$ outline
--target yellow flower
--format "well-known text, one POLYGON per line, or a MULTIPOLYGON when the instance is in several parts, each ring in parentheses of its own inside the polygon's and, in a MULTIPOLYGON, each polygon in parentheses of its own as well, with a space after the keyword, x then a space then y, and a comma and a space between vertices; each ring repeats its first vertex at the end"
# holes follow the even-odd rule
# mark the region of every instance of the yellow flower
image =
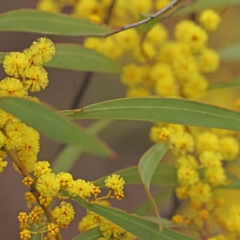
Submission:
POLYGON ((219 54, 214 50, 209 48, 204 48, 202 51, 198 60, 198 64, 199 68, 200 71, 205 73, 217 71, 216 70, 219 68, 220 60, 219 54))
POLYGON ((121 191, 123 190, 125 182, 123 178, 116 174, 112 174, 114 175, 108 176, 105 180, 105 185, 107 188, 116 192, 121 191))
POLYGON ((177 214, 175 215, 171 218, 171 221, 174 223, 183 223, 183 216, 182 216, 178 214, 177 214))
POLYGON ((28 61, 26 57, 23 53, 17 52, 11 52, 10 54, 6 56, 3 62, 3 67, 5 71, 9 76, 18 77, 23 75, 26 67, 27 67, 28 63, 28 61))
POLYGON ((129 51, 133 49, 139 40, 139 37, 137 32, 136 29, 129 29, 131 30, 120 32, 119 34, 115 35, 115 40, 117 45, 122 47, 121 48, 125 51, 129 51))
POLYGON ((31 186, 32 185, 34 180, 32 180, 34 179, 29 176, 27 176, 23 178, 25 179, 22 180, 22 183, 26 186, 31 186))
POLYGON ((43 197, 45 196, 39 196, 39 203, 44 206, 49 206, 51 203, 53 199, 51 196, 43 197))
POLYGON ((211 31, 212 31, 216 30, 219 25, 221 21, 221 18, 219 13, 212 9, 205 9, 200 15, 199 20, 200 22, 206 30, 211 31))
POLYGON ((208 168, 209 167, 220 167, 222 164, 222 162, 221 162, 223 159, 222 155, 220 153, 213 151, 204 151, 199 157, 199 159, 201 163, 203 166, 208 168))
POLYGON ((87 216, 83 217, 79 223, 78 224, 78 229, 81 233, 86 231, 92 228, 97 226, 98 224, 94 222, 90 221, 92 220, 89 216, 88 214, 87 216))
POLYGON ((142 76, 142 71, 141 67, 135 64, 128 64, 123 67, 121 77, 121 82, 125 85, 131 87, 135 86, 141 82, 142 76))
POLYGON ((180 22, 175 26, 175 38, 188 44, 189 44, 190 47, 193 53, 196 53, 201 51, 207 43, 208 37, 207 33, 200 27, 193 22, 189 20, 184 20, 180 22))
POLYGON ((31 234, 30 230, 24 230, 20 232, 20 239, 25 240, 31 239, 31 234))
POLYGON ((187 185, 182 185, 178 186, 175 190, 177 198, 181 200, 181 199, 185 199, 189 197, 189 186, 187 185))
POLYGON ((106 56, 111 59, 116 60, 121 57, 122 53, 123 55, 123 50, 117 46, 113 36, 109 38, 105 39, 102 45, 101 44, 100 52, 106 56))
POLYGON ((41 90, 44 90, 48 84, 49 83, 47 71, 46 73, 45 69, 41 66, 31 66, 26 72, 27 81, 26 82, 27 86, 30 90, 32 92, 37 92, 41 90))
POLYGON ((30 50, 33 55, 41 57, 42 62, 41 63, 45 62, 49 62, 55 54, 55 47, 53 43, 50 39, 43 37, 38 39, 36 40, 38 41, 34 41, 32 45, 30 46, 30 50))
POLYGON ((63 172, 61 172, 57 174, 57 178, 59 179, 61 187, 65 189, 67 189, 72 185, 73 179, 72 175, 69 173, 63 172))
POLYGON ((211 187, 207 184, 202 182, 198 182, 197 184, 191 187, 189 194, 191 199, 195 202, 200 204, 205 203, 206 203, 211 199, 212 195, 211 187))
POLYGON ((90 38, 86 38, 84 41, 83 46, 86 46, 84 47, 92 49, 98 52, 102 51, 101 50, 101 46, 102 46, 104 40, 100 38, 94 38, 88 37, 90 38))
POLYGON ((214 186, 218 185, 222 185, 226 184, 227 176, 226 176, 224 168, 220 166, 216 167, 213 167, 207 168, 205 172, 205 176, 207 180, 210 184, 214 186))
POLYGON ((223 156, 224 160, 235 160, 239 153, 239 143, 235 138, 230 136, 227 136, 220 139, 220 151, 223 156))
POLYGON ((62 202, 61 202, 60 206, 55 207, 53 211, 52 210, 53 217, 55 221, 60 227, 62 226, 66 226, 70 224, 70 223, 74 218, 75 212, 73 206, 71 204, 64 201, 62 202))
POLYGON ((198 183, 199 179, 198 172, 196 170, 189 166, 181 166, 177 171, 177 175, 178 181, 180 184, 181 185, 185 185, 189 186, 194 185, 197 181, 198 183))
POLYGON ((155 87, 155 89, 154 89, 157 94, 164 97, 175 97, 179 95, 179 90, 178 85, 174 79, 175 78, 169 77, 167 78, 165 78, 157 80, 155 87))
POLYGON ((183 83, 183 93, 186 98, 193 99, 199 99, 203 97, 207 92, 208 86, 209 86, 209 82, 207 80, 203 75, 196 73, 189 75, 189 79, 183 83))
POLYGON ((42 11, 54 12, 58 12, 60 11, 60 7, 57 1, 51 0, 42 0, 38 1, 37 5, 37 9, 38 9, 42 11))
POLYGON ((163 24, 157 23, 147 32, 146 38, 153 43, 158 47, 163 43, 164 43, 167 38, 168 34, 166 27, 163 24))
POLYGON ((209 131, 207 131, 202 133, 201 133, 197 136, 196 141, 196 145, 197 149, 200 153, 204 151, 218 151, 219 149, 219 139, 217 135, 209 131))
POLYGON ((82 179, 78 179, 74 181, 73 180, 71 185, 68 189, 69 193, 74 196, 78 196, 82 198, 89 198, 91 196, 91 192, 92 188, 91 189, 91 184, 82 179))
POLYGON ((48 234, 51 236, 56 236, 59 232, 59 227, 55 224, 53 223, 49 223, 47 226, 48 234))
POLYGON ((39 177, 42 175, 44 175, 50 173, 52 171, 50 167, 50 163, 47 161, 39 161, 35 164, 34 169, 34 176, 39 177))
POLYGON ((0 81, 0 96, 13 96, 20 97, 27 96, 27 92, 25 88, 23 86, 22 82, 20 82, 20 80, 15 78, 11 78, 7 77, 0 81))
POLYGON ((171 134, 170 139, 170 150, 171 148, 174 153, 174 154, 179 155, 184 155, 188 153, 193 151, 194 147, 194 142, 193 138, 189 133, 185 132, 178 132, 174 134, 171 134))
POLYGON ((7 166, 8 162, 3 160, 3 159, 4 158, 0 157, 0 173, 3 172, 4 168, 7 166))
POLYGON ((188 155, 181 156, 177 158, 176 162, 176 166, 179 168, 180 167, 190 167, 194 169, 196 169, 198 167, 198 163, 195 157, 191 155, 188 154, 188 155))
POLYGON ((161 10, 162 9, 168 5, 169 3, 170 5, 171 0, 156 0, 155 3, 155 7, 157 11, 161 10))
POLYGON ((37 179, 37 183, 36 185, 37 189, 42 196, 47 197, 52 197, 56 196, 60 189, 60 184, 59 180, 56 176, 56 175, 52 173, 49 173, 42 175, 37 179))
POLYGON ((143 87, 132 87, 128 88, 128 89, 126 93, 126 97, 132 98, 141 97, 147 97, 151 95, 151 92, 147 89, 143 87))
POLYGON ((197 73, 197 65, 194 58, 192 57, 178 57, 180 58, 176 58, 173 63, 173 69, 178 79, 182 82, 186 81, 187 79, 191 80, 192 76, 192 75, 197 73))

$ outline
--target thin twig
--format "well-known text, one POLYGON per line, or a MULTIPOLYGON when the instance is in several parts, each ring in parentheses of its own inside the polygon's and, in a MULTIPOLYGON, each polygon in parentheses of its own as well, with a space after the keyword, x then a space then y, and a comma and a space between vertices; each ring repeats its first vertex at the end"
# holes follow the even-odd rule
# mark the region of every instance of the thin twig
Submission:
POLYGON ((107 37, 123 31, 145 24, 152 20, 161 15, 170 9, 177 4, 177 3, 182 0, 172 0, 170 4, 169 4, 165 7, 156 13, 145 19, 138 22, 123 26, 117 29, 112 32, 106 34, 98 35, 98 36, 106 38, 107 37))
POLYGON ((114 7, 116 3, 116 0, 112 0, 110 7, 109 5, 108 13, 104 21, 105 24, 109 23, 109 22, 111 18, 114 7))
POLYGON ((92 72, 87 72, 85 76, 82 84, 80 89, 79 90, 76 96, 75 97, 70 109, 74 109, 79 108, 78 106, 80 101, 81 101, 84 95, 85 91, 87 88, 90 82, 90 80, 92 76, 92 72))

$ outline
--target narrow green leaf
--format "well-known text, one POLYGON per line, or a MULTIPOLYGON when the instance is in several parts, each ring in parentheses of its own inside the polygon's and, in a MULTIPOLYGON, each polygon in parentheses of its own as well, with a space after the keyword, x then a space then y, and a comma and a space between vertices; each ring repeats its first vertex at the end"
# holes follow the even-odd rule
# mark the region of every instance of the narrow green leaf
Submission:
MULTIPOLYGON (((44 66, 62 69, 81 71, 85 71, 98 72, 113 74, 114 73, 120 73, 121 70, 119 65, 115 62, 111 60, 103 55, 93 50, 83 47, 77 45, 69 44, 56 44, 56 53, 51 61, 44 64, 44 66)), ((8 53, 0 53, 0 63, 3 63, 4 58, 8 53)))
MULTIPOLYGON (((151 184, 154 185, 161 185, 175 187, 178 183, 176 177, 176 173, 175 168, 173 164, 160 164, 157 168, 152 178, 151 184)), ((135 165, 134 167, 130 167, 122 170, 116 171, 115 174, 119 174, 120 176, 124 178, 126 184, 140 184, 142 183, 138 173, 138 169, 135 165)), ((104 187, 105 186, 104 181, 106 177, 103 177, 93 182, 97 185, 100 187, 104 187)))
POLYGON ((164 156, 168 150, 168 145, 160 143, 161 144, 157 144, 152 147, 144 154, 140 160, 138 165, 138 169, 139 175, 146 193, 154 209, 158 220, 158 224, 161 231, 162 227, 160 217, 157 205, 153 196, 150 190, 150 186, 151 180, 157 167, 164 156))
POLYGON ((239 4, 240 4, 240 0, 200 0, 202 1, 197 1, 197 2, 186 7, 178 11, 176 14, 189 14, 195 12, 200 11, 204 9, 211 8, 224 7, 228 7, 233 6, 239 4))
POLYGON ((118 64, 101 54, 93 50, 83 47, 77 45, 69 44, 56 44, 56 54, 50 62, 44 64, 44 66, 52 67, 56 68, 73 70, 84 71, 88 71, 108 73, 120 73, 121 70, 118 64))
POLYGON ((232 189, 240 189, 240 180, 238 180, 231 182, 227 187, 227 188, 232 189))
POLYGON ((164 156, 167 153, 168 149, 168 145, 166 144, 159 143, 150 148, 142 157, 139 162, 138 167, 140 177, 143 182, 146 186, 148 188, 150 188, 150 183, 155 171, 156 171, 157 167, 164 156))
MULTIPOLYGON (((159 16, 157 17, 145 24, 139 26, 140 30, 142 33, 146 33, 148 31, 160 20, 161 16, 159 16)), ((145 15, 143 15, 140 20, 144 20, 147 16, 145 15)))
POLYGON ((85 107, 83 112, 77 113, 73 111, 63 111, 60 113, 73 119, 113 119, 136 120, 158 122, 166 122, 171 123, 214 128, 219 128, 237 131, 240 131, 240 113, 219 107, 197 102, 182 99, 170 98, 127 98, 123 99, 120 99, 102 102, 85 107))
MULTIPOLYGON (((164 227, 171 228, 177 228, 175 229, 180 228, 195 229, 197 228, 191 227, 188 225, 184 224, 174 223, 170 220, 165 218, 161 218, 161 221, 164 227)), ((158 222, 158 219, 156 217, 148 216, 143 218, 146 219, 156 223, 158 222)))
POLYGON ((209 90, 219 89, 226 88, 236 88, 240 87, 240 77, 237 78, 229 82, 221 83, 215 83, 210 85, 209 90))
MULTIPOLYGON (((129 232, 137 236, 143 240, 157 240, 161 239, 166 240, 189 240, 194 239, 175 231, 164 227, 162 232, 159 232, 158 225, 153 222, 136 215, 127 213, 118 209, 113 208, 87 202, 79 197, 70 197, 89 210, 94 212, 102 216, 112 222, 125 229, 129 232)), ((61 189, 61 194, 69 196, 66 190, 61 189)))
POLYGON ((221 59, 221 61, 239 61, 240 59, 240 45, 238 44, 234 44, 236 45, 230 45, 218 50, 218 53, 221 59))
POLYGON ((94 227, 96 228, 93 228, 87 231, 72 239, 73 240, 95 240, 103 236, 102 235, 102 234, 98 227, 94 227))
POLYGON ((13 97, 2 97, 0 100, 0 108, 12 114, 23 121, 23 122, 49 137, 55 140, 72 145, 79 146, 86 152, 101 156, 108 156, 112 155, 111 150, 102 142, 98 138, 91 135, 84 129, 73 124, 60 116, 52 110, 44 105, 25 99, 13 97))
POLYGON ((59 35, 68 36, 84 36, 105 34, 111 31, 105 27, 89 21, 69 16, 65 14, 45 12, 34 10, 24 9, 22 10, 17 10, 4 13, 0 15, 0 31, 6 31, 29 32, 47 34, 59 35))
POLYGON ((0 52, 0 63, 3 63, 3 61, 5 57, 5 56, 8 54, 4 52, 0 52))
MULTIPOLYGON (((153 207, 152 209, 152 205, 149 199, 144 202, 144 203, 137 207, 134 211, 135 214, 143 216, 146 216, 151 214, 153 207)), ((155 202, 156 202, 158 206, 173 192, 173 188, 166 188, 166 189, 157 194, 154 195, 155 202)))
POLYGON ((72 168, 72 167, 78 158, 83 152, 83 150, 79 147, 70 145, 68 146, 67 146, 59 153, 57 157, 54 161, 52 165, 52 171, 57 174, 57 173, 62 172, 69 172, 72 168))
MULTIPOLYGON (((84 152, 83 151, 80 147, 70 145, 68 146, 67 146, 62 150, 54 161, 52 166, 52 170, 54 173, 58 173, 63 171, 68 172, 69 172, 72 167, 79 156, 80 155, 84 152)), ((87 129, 89 133, 93 134, 94 135, 98 134, 98 133, 106 128, 112 121, 108 120, 99 120, 93 124, 87 129)))

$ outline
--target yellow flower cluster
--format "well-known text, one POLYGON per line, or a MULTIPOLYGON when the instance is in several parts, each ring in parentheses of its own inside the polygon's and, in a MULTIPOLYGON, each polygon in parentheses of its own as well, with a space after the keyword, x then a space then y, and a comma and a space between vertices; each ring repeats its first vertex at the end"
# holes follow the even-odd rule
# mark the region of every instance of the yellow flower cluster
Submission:
MULTIPOLYGON (((28 91, 34 92, 43 89, 45 89, 48 84, 48 78, 47 73, 41 65, 45 62, 50 61, 55 53, 55 47, 51 40, 44 38, 40 38, 32 44, 29 49, 26 49, 23 53, 19 52, 12 52, 4 58, 3 65, 4 70, 8 76, 0 81, 0 96, 9 96, 27 98, 31 100, 38 101, 38 99, 29 96, 28 91)), ((37 131, 23 123, 15 117, 0 109, 0 147, 4 150, 0 152, 0 173, 6 165, 6 162, 2 159, 7 156, 4 152, 14 151, 18 156, 28 172, 32 172, 35 163, 37 159, 37 155, 39 151, 39 135, 37 131)), ((30 181, 28 184, 31 185, 30 181)), ((15 166, 17 170, 19 169, 15 166)))
MULTIPOLYGON (((176 174, 179 185, 176 189, 176 195, 178 199, 189 199, 191 203, 191 207, 197 212, 197 216, 203 221, 209 218, 210 215, 215 218, 216 222, 222 226, 224 225, 224 229, 234 234, 239 234, 235 228, 230 226, 238 226, 238 222, 235 217, 222 219, 218 212, 218 208, 222 207, 223 203, 223 199, 217 199, 214 195, 214 188, 221 186, 226 186, 228 181, 226 171, 224 167, 228 162, 236 160, 239 156, 239 147, 238 136, 233 132, 225 130, 210 129, 205 131, 201 130, 193 135, 194 131, 190 128, 186 129, 181 125, 157 123, 151 128, 150 137, 153 142, 157 143, 161 142, 168 143, 169 147, 176 156, 176 174)), ((196 215, 191 219, 178 215, 173 215, 172 222, 177 223, 195 224, 199 226, 196 220, 196 215)), ((230 239, 237 239, 236 237, 230 239)))
MULTIPOLYGON (((98 198, 98 196, 101 192, 100 188, 92 183, 81 179, 74 180, 70 173, 62 172, 55 174, 53 172, 48 161, 39 161, 34 164, 33 171, 35 178, 25 177, 23 183, 28 186, 30 184, 25 184, 33 181, 39 194, 38 199, 38 203, 42 206, 47 207, 52 203, 54 199, 58 198, 61 200, 65 198, 61 195, 60 190, 61 188, 67 190, 72 197, 80 197, 90 201, 98 202, 100 200, 114 198, 120 201, 124 196, 123 190, 125 181, 120 176, 115 174, 106 178, 105 184, 109 189, 109 193, 105 196, 98 198)), ((74 218, 75 211, 71 203, 65 201, 61 201, 60 205, 55 207, 52 211, 52 215, 55 223, 49 223, 43 215, 42 209, 38 207, 34 207, 32 211, 28 214, 24 212, 21 212, 18 217, 22 231, 21 236, 26 232, 23 231, 29 230, 32 224, 41 226, 41 233, 51 237, 58 234, 60 228, 67 228, 74 218)), ((30 208, 36 201, 35 197, 30 192, 26 192, 25 198, 30 208)), ((122 229, 115 231, 111 226, 111 229, 115 235, 119 231, 119 235, 123 233, 122 229)), ((104 235, 107 230, 101 229, 102 224, 98 226, 104 235)), ((106 219, 103 223, 107 223, 106 219)), ((30 233, 34 235, 38 233, 30 233)), ((112 224, 109 221, 108 224, 112 224)), ((130 233, 124 233, 127 235, 130 233)))
MULTIPOLYGON (((189 20, 183 20, 176 24, 173 34, 175 39, 168 39, 169 34, 166 28, 163 24, 157 23, 145 33, 132 29, 121 32, 105 39, 95 38, 86 38, 84 42, 84 46, 99 52, 114 60, 121 60, 124 64, 121 76, 121 81, 127 88, 127 97, 143 97, 154 95, 165 97, 177 97, 181 96, 191 99, 198 99, 205 95, 208 89, 209 83, 203 73, 215 72, 219 66, 219 57, 216 51, 207 46, 208 36, 205 30, 216 30, 221 20, 219 14, 211 8, 202 12, 198 19, 202 27, 189 20), (128 58, 130 62, 126 63, 128 58)), ((103 23, 108 19, 109 10, 113 1, 107 0, 100 1, 96 0, 67 1, 53 0, 49 1, 43 0, 38 1, 38 9, 48 11, 61 11, 62 8, 70 5, 73 9, 70 14, 76 17, 92 20, 103 23)), ((170 0, 148 0, 142 1, 132 0, 128 2, 121 0, 115 2, 109 19, 108 24, 114 26, 121 26, 139 20, 141 14, 157 11, 168 5, 170 0)))

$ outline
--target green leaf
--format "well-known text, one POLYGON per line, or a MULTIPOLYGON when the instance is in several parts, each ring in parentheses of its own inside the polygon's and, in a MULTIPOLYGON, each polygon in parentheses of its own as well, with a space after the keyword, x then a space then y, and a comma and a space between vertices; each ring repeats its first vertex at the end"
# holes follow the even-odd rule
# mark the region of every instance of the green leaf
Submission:
POLYGON ((98 138, 91 135, 84 129, 73 124, 60 116, 52 110, 46 106, 26 99, 13 97, 2 97, 0 100, 0 108, 12 114, 21 120, 28 125, 34 128, 38 131, 55 140, 72 145, 79 146, 86 152, 101 156, 111 156, 112 154, 111 150, 102 142, 98 138))
MULTIPOLYGON (((133 214, 129 214, 125 212, 118 209, 113 208, 87 202, 79 197, 70 197, 89 210, 94 212, 102 216, 112 222, 125 229, 129 232, 137 236, 143 240, 157 240, 161 239, 166 240, 189 240, 194 239, 175 231, 164 227, 162 232, 160 232, 156 223, 133 214)), ((66 190, 61 189, 61 194, 69 196, 66 190)))
POLYGON ((23 10, 17 10, 4 13, 0 15, 0 31, 6 31, 29 32, 36 33, 57 35, 70 36, 81 36, 98 35, 105 34, 111 31, 105 27, 89 21, 81 19, 76 18, 65 14, 45 12, 34 10, 29 10, 25 9, 23 10))
MULTIPOLYGON (((152 178, 151 184, 154 185, 161 185, 175 187, 178 183, 176 177, 176 173, 175 168, 173 164, 159 164, 152 178)), ((119 174, 120 176, 124 178, 126 184, 140 184, 142 183, 138 173, 138 169, 135 165, 134 167, 130 167, 122 170, 116 171, 115 174, 119 174)), ((106 177, 103 177, 93 182, 100 187, 104 187, 105 185, 104 181, 106 177)))
MULTIPOLYGON (((68 172, 69 172, 72 167, 79 156, 79 155, 83 153, 83 150, 79 147, 70 145, 66 147, 62 150, 54 161, 52 166, 52 170, 54 173, 58 173, 63 171, 68 172)), ((87 129, 88 131, 88 133, 90 133, 94 135, 98 134, 98 133, 106 128, 112 121, 108 120, 99 120, 93 124, 87 129)))
POLYGON ((164 156, 167 153, 168 149, 168 145, 166 144, 159 143, 150 148, 142 157, 139 162, 138 167, 140 177, 143 182, 146 186, 148 189, 150 186, 151 180, 153 176, 155 171, 156 171, 157 167, 164 156))
POLYGON ((120 73, 121 70, 118 64, 101 54, 93 50, 76 45, 68 44, 56 44, 56 54, 50 62, 44 64, 44 66, 52 67, 56 68, 73 70, 84 71, 100 72, 107 73, 120 73))
POLYGON ((238 44, 234 44, 236 45, 230 45, 218 50, 218 53, 220 57, 221 61, 239 61, 240 59, 240 45, 238 44))
POLYGON ((175 14, 188 14, 199 11, 209 8, 226 7, 234 6, 235 5, 240 4, 240 0, 200 0, 202 1, 197 1, 197 2, 186 7, 180 10, 175 14))
MULTIPOLYGON (((50 62, 44 63, 44 66, 62 69, 82 71, 100 72, 105 73, 120 73, 121 69, 117 63, 113 61, 101 54, 93 50, 83 47, 77 45, 69 44, 56 44, 56 53, 53 58, 50 62)), ((4 58, 8 53, 0 53, 0 63, 3 63, 4 58)))
MULTIPOLYGON (((156 23, 158 23, 161 17, 162 16, 159 16, 157 17, 145 24, 139 26, 141 32, 144 33, 148 32, 156 23)), ((147 16, 143 15, 143 17, 142 15, 140 21, 145 19, 147 16)))
POLYGON ((120 99, 103 102, 84 107, 83 112, 63 111, 60 113, 73 119, 113 119, 136 120, 158 122, 166 122, 171 123, 214 128, 219 128, 237 131, 240 131, 240 113, 230 110, 202 103, 182 99, 170 98, 127 98, 123 99, 120 99))
POLYGON ((160 143, 155 145, 148 150, 142 157, 139 162, 138 167, 139 175, 146 193, 155 211, 158 221, 159 228, 162 229, 161 220, 160 222, 160 217, 157 205, 152 194, 150 190, 150 186, 151 180, 157 167, 164 156, 168 150, 168 145, 160 143))
MULTIPOLYGON (((134 212, 135 214, 145 216, 150 215, 150 214, 152 211, 152 205, 149 199, 143 203, 134 210, 134 212)), ((173 192, 173 188, 166 188, 166 189, 157 194, 154 195, 155 202, 156 202, 158 206, 173 192)))
POLYGON ((232 189, 240 189, 240 180, 238 180, 231 182, 227 187, 227 188, 232 189))
POLYGON ((240 86, 240 77, 237 78, 229 82, 215 83, 210 85, 209 90, 219 89, 226 88, 239 88, 240 86))
POLYGON ((94 227, 96 228, 93 228, 87 231, 72 239, 73 240, 95 240, 103 236, 102 235, 102 234, 98 227, 94 227))

